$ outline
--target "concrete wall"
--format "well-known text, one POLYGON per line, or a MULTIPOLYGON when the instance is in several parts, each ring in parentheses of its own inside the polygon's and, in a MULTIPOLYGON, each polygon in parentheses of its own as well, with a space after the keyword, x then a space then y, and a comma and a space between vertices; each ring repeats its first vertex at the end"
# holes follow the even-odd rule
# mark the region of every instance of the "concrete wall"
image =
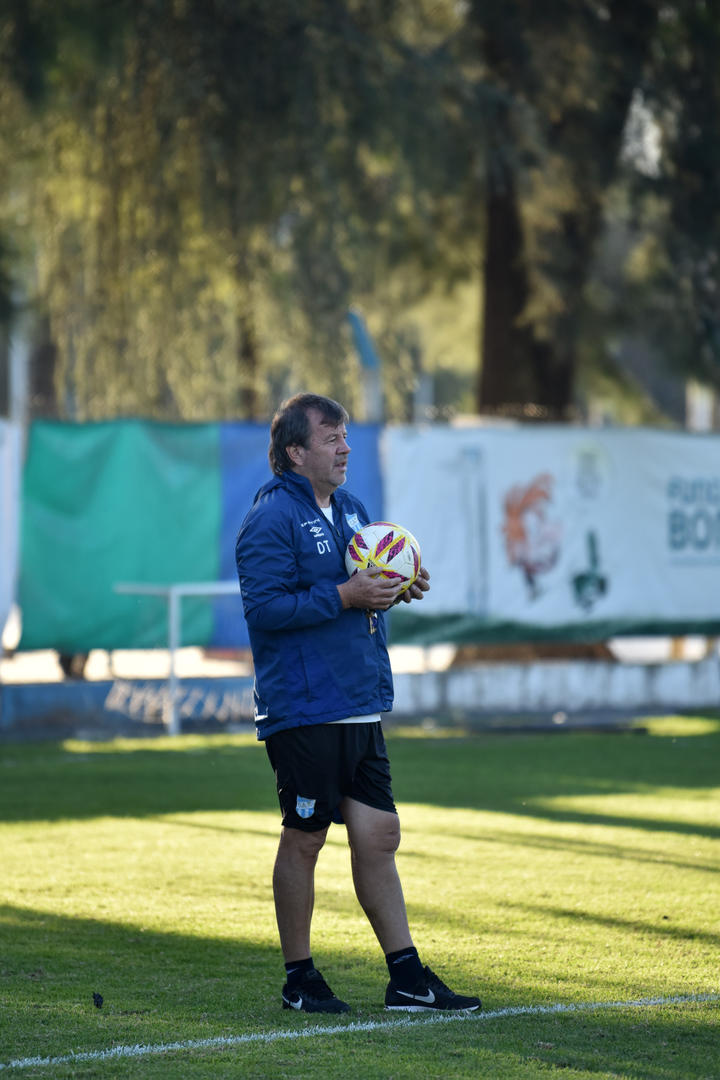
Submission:
MULTIPOLYGON (((701 661, 658 664, 623 664, 599 661, 547 661, 532 664, 488 663, 461 669, 396 674, 394 719, 422 720, 425 716, 460 716, 465 713, 495 717, 511 714, 558 713, 677 711, 716 708, 720 705, 720 661, 713 657, 701 661)), ((120 680, 97 682, 70 681, 38 684, 6 684, 0 687, 0 734, 10 737, 26 734, 47 737, 73 730, 92 728, 106 733, 161 732, 163 711, 168 691, 165 680, 120 680)), ((178 711, 184 730, 248 725, 252 719, 252 677, 180 679, 178 693, 178 711)))
POLYGON ((395 675, 395 714, 469 711, 517 713, 531 711, 575 713, 590 710, 679 710, 720 707, 720 663, 715 656, 701 661, 660 664, 623 664, 599 661, 547 661, 532 664, 504 663, 479 664, 469 668, 417 674, 395 675))

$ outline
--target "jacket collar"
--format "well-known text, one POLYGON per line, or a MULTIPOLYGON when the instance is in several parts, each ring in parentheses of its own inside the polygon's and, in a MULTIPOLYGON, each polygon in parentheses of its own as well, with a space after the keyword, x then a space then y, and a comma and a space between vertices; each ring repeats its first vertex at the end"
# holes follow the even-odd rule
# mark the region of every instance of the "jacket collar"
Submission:
POLYGON ((311 483, 307 478, 292 471, 289 471, 282 474, 281 481, 283 481, 288 490, 297 497, 301 498, 305 501, 309 501, 313 506, 317 507, 316 498, 311 483))
MULTIPOLYGON (((262 487, 258 493, 258 497, 278 487, 284 487, 294 496, 310 504, 314 508, 319 509, 311 483, 307 478, 292 471, 286 471, 279 476, 275 476, 262 487)), ((339 505, 343 502, 345 493, 343 489, 337 489, 331 496, 331 501, 339 505)))
MULTIPOLYGON (((278 476, 274 476, 259 489, 255 497, 255 501, 265 494, 279 487, 284 487, 295 497, 310 504, 314 509, 319 509, 312 486, 307 478, 292 471, 287 471, 278 476)), ((331 501, 340 508, 346 497, 346 488, 337 488, 331 496, 331 501)))

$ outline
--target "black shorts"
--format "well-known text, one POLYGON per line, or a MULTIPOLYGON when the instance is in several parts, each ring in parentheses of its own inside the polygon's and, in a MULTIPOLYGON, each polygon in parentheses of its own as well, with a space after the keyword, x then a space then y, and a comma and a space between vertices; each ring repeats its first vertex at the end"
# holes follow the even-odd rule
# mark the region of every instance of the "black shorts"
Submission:
POLYGON ((324 829, 333 821, 342 822, 338 807, 343 798, 350 797, 359 802, 380 810, 396 812, 392 794, 389 762, 380 721, 376 722, 304 726, 275 733, 266 739, 266 748, 271 765, 275 773, 284 826, 310 832, 324 829))

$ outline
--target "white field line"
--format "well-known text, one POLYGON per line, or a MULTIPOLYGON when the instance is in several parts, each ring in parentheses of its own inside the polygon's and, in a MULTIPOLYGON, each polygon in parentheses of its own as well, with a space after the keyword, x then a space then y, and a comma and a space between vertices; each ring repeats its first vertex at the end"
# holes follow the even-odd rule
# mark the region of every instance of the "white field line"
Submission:
POLYGON ((648 998, 638 1000, 530 1006, 517 1006, 477 1013, 429 1014, 420 1019, 417 1015, 399 1020, 385 1021, 351 1022, 343 1025, 327 1026, 314 1025, 297 1029, 187 1040, 156 1044, 121 1045, 98 1051, 70 1052, 58 1057, 32 1057, 13 1060, 5 1064, 0 1063, 0 1070, 34 1068, 64 1064, 110 1060, 116 1058, 136 1058, 180 1051, 230 1048, 252 1043, 270 1043, 275 1041, 380 1031, 462 1021, 474 1023, 511 1017, 554 1015, 612 1009, 622 1009, 720 1001, 720 993, 648 998))

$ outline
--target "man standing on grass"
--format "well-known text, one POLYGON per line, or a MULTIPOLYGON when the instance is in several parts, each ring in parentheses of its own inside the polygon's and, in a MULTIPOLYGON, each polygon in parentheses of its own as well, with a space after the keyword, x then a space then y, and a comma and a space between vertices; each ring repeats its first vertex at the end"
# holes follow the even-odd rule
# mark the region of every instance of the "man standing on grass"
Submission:
MULTIPOLYGON (((274 477, 260 489, 241 527, 236 548, 238 573, 255 668, 255 707, 258 738, 264 740, 277 783, 283 825, 273 877, 275 908, 286 972, 282 1007, 310 1012, 343 1013, 350 1007, 335 996, 313 963, 310 942, 315 866, 332 820, 346 824, 355 892, 384 951, 390 977, 385 996, 386 1008, 408 1010, 475 1010, 481 1006, 479 998, 455 994, 420 960, 412 940, 394 856, 401 836, 379 714, 392 708, 393 690, 383 613, 399 599, 399 585, 368 570, 347 577, 343 556, 351 536, 370 520, 362 503, 340 487, 345 481, 348 461, 347 413, 339 403, 318 395, 299 394, 282 405, 272 421, 269 457, 274 477)), ((429 574, 423 569, 419 578, 401 597, 404 601, 419 600, 429 588, 429 574)))

